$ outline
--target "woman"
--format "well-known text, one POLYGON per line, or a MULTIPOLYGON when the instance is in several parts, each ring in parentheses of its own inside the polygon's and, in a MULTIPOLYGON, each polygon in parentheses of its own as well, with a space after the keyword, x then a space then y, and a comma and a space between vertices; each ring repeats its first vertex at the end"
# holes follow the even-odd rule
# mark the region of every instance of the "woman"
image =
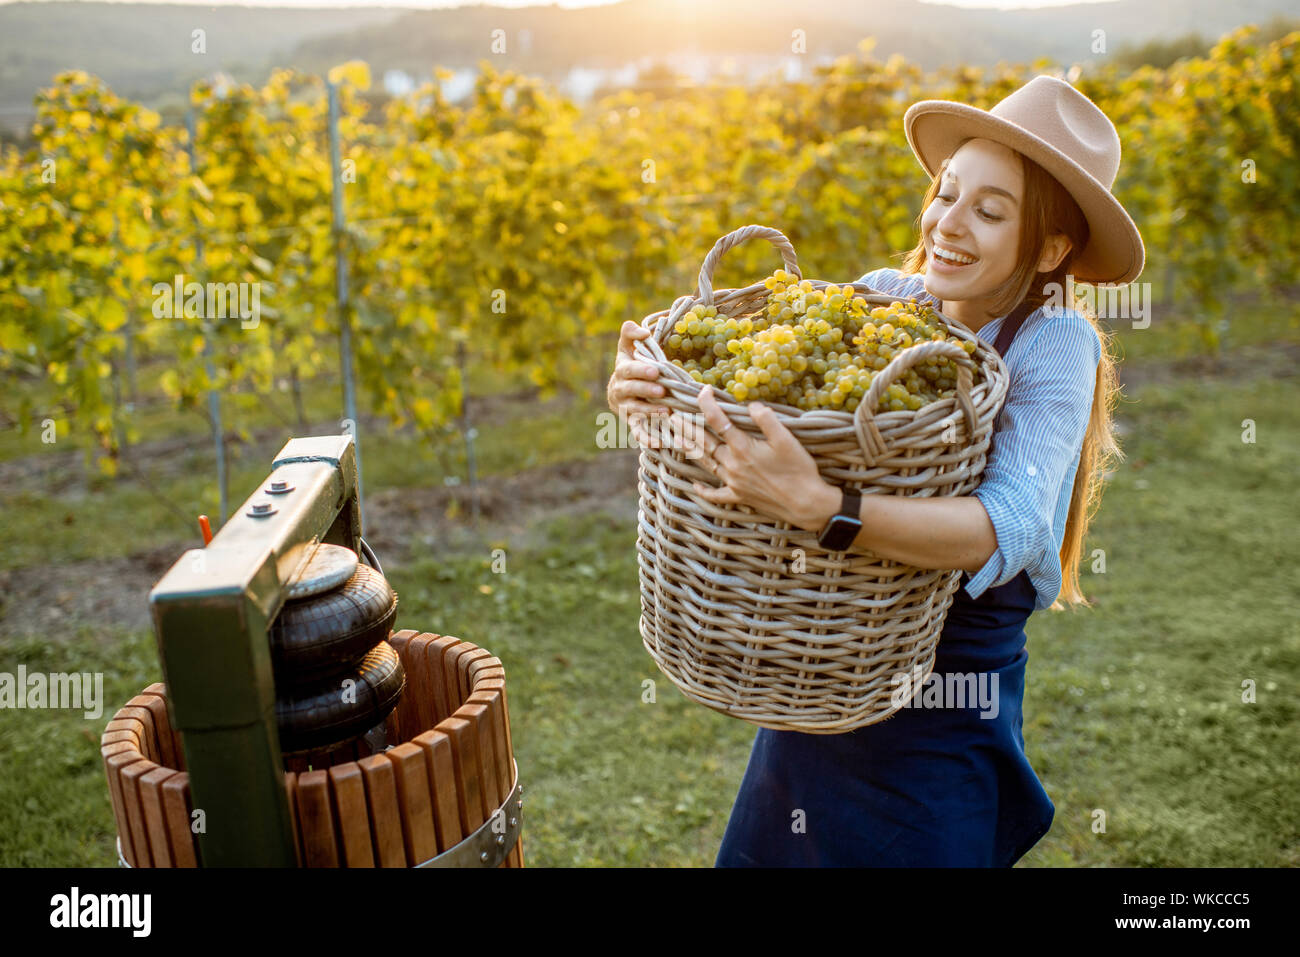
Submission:
MULTIPOLYGON (((1031 612, 1064 602, 1087 604, 1077 582, 1081 548, 1108 455, 1116 454, 1109 413, 1118 388, 1104 333, 1091 316, 1060 304, 1067 280, 1124 285, 1141 274, 1145 250, 1134 222, 1111 193, 1121 147, 1114 126, 1090 100, 1062 80, 1040 75, 987 111, 948 101, 919 101, 903 117, 907 140, 932 181, 924 199, 919 242, 900 270, 879 268, 858 280, 885 293, 929 302, 1000 349, 1011 376, 981 485, 968 497, 917 498, 869 495, 856 504, 819 476, 814 461, 768 408, 750 404, 763 440, 732 426, 705 385, 699 400, 712 432, 675 430, 722 482, 718 488, 695 484, 700 497, 716 503, 740 504, 817 533, 843 508, 863 523, 851 547, 924 568, 964 570, 940 638, 934 673, 973 676, 977 687, 997 689, 995 706, 906 707, 884 721, 837 736, 759 729, 717 860, 718 866, 1011 866, 1047 833, 1056 810, 1025 756, 1021 712, 1026 657, 1024 624, 1031 612)), ((631 322, 625 325, 609 393, 611 407, 631 416, 661 411, 656 369, 631 357, 632 343, 649 331, 631 322)), ((638 441, 659 441, 637 423, 638 441)))

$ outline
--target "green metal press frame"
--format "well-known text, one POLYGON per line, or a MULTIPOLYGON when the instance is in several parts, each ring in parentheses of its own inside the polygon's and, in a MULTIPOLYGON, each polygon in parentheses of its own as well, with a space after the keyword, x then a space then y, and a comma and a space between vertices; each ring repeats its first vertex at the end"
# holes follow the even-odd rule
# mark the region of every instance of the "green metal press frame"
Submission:
POLYGON ((204 827, 197 835, 202 866, 297 866, 275 710, 275 691, 268 634, 269 625, 282 606, 286 586, 321 542, 343 545, 360 554, 360 523, 355 446, 351 435, 293 438, 275 458, 270 475, 225 523, 206 548, 187 550, 152 590, 149 597, 164 676, 170 720, 182 736, 193 809, 203 811, 204 827))

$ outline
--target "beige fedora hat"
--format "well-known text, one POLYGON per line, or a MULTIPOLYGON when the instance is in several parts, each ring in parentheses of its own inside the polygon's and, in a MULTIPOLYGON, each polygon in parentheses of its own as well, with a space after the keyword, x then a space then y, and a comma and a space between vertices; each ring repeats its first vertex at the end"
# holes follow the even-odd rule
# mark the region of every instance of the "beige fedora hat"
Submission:
POLYGON ((1111 192, 1118 171, 1121 152, 1119 136, 1112 122, 1092 101, 1066 81, 1047 75, 1039 75, 986 111, 955 101, 925 100, 913 104, 903 116, 907 140, 926 172, 933 178, 965 137, 979 137, 998 142, 1028 157, 1052 174, 1077 202, 1089 223, 1089 242, 1071 268, 1075 280, 1102 285, 1122 285, 1134 281, 1144 269, 1145 248, 1136 224, 1111 192))

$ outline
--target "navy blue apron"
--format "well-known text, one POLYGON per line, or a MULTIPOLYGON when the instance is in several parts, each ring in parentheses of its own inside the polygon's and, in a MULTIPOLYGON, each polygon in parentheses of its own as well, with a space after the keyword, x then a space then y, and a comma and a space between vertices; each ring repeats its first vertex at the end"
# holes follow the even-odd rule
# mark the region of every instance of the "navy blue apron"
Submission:
MULTIPOLYGON (((964 589, 970 577, 965 571, 941 633, 933 675, 973 675, 985 690, 996 689, 996 710, 978 697, 961 707, 908 707, 880 722, 842 734, 824 735, 758 729, 749 760, 717 857, 716 866, 921 866, 988 867, 1011 866, 1048 832, 1056 810, 1024 754, 1022 707, 1027 653, 1024 626, 1035 605, 1036 592, 1024 570, 1018 576, 971 599, 964 589)), ((1022 304, 1005 321, 995 346, 1002 356, 1030 310, 1022 304)), ((927 678, 913 704, 917 704, 937 677, 927 678)))

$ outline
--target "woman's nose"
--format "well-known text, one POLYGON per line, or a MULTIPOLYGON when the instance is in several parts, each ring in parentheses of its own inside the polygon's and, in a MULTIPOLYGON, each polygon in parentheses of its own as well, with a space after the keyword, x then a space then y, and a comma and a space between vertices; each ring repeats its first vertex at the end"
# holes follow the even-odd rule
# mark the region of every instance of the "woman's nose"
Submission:
POLYGON ((940 238, 947 236, 955 238, 963 234, 966 214, 962 203, 955 203, 946 210, 936 225, 936 232, 941 234, 940 238))

